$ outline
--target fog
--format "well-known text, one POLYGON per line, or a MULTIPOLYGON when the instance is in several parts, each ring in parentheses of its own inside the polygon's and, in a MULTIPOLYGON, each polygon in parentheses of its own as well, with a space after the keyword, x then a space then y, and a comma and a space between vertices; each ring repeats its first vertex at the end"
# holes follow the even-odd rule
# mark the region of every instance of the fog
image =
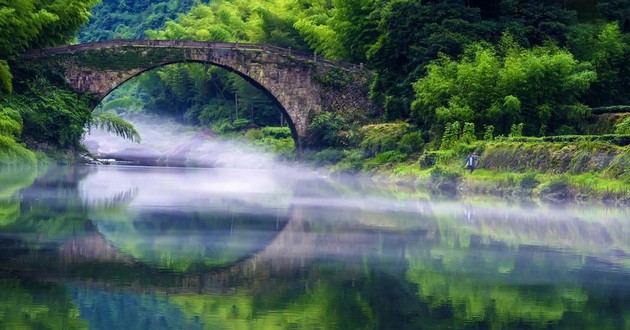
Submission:
POLYGON ((277 209, 288 210, 294 208, 314 210, 328 214, 338 222, 359 223, 377 228, 426 227, 448 218, 462 226, 473 226, 477 232, 489 226, 510 235, 523 235, 543 243, 554 230, 570 246, 593 237, 600 237, 604 242, 612 227, 627 228, 628 210, 589 205, 552 205, 525 199, 514 201, 505 198, 464 196, 456 200, 429 194, 419 189, 374 183, 365 178, 349 177, 342 180, 322 176, 312 170, 275 162, 274 157, 237 142, 224 141, 210 132, 201 132, 163 121, 146 119, 134 123, 142 136, 144 142, 137 144, 99 132, 93 132, 85 139, 93 152, 103 156, 129 154, 158 160, 154 165, 161 165, 159 159, 170 160, 166 165, 184 165, 191 164, 201 168, 152 166, 100 166, 80 182, 81 195, 87 205, 102 205, 123 204, 132 210, 203 210, 238 209, 248 212, 272 212, 277 209))
POLYGON ((157 117, 141 116, 136 116, 124 118, 135 126, 142 140, 139 144, 98 129, 92 129, 86 136, 83 141, 89 151, 103 162, 108 163, 114 162, 144 165, 204 167, 223 168, 275 168, 281 165, 274 161, 274 155, 261 152, 243 142, 225 140, 210 130, 179 124, 170 119, 157 117))

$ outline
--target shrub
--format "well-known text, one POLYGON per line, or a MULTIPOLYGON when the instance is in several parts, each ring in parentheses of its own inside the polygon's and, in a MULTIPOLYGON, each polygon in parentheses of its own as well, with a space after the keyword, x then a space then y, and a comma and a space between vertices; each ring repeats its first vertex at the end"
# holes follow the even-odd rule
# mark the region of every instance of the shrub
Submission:
POLYGON ((22 131, 22 119, 18 112, 8 107, 0 107, 0 135, 4 135, 16 137, 20 135, 22 131))
POLYGON ((576 135, 577 133, 576 129, 574 127, 567 125, 562 125, 554 131, 554 135, 576 135))
POLYGON ((293 138, 288 138, 278 139, 267 137, 262 138, 262 139, 254 141, 254 145, 260 146, 266 151, 270 152, 283 159, 293 159, 295 156, 295 144, 293 138))
POLYGON ((455 144, 459 139, 460 122, 456 121, 452 123, 447 123, 445 126, 445 130, 441 142, 440 149, 447 150, 453 148, 455 144))
POLYGON ((364 156, 362 149, 353 149, 351 150, 343 150, 343 158, 340 162, 333 166, 334 170, 342 172, 352 172, 350 173, 358 172, 362 168, 364 156))
POLYGON ((335 147, 346 146, 348 143, 347 136, 349 135, 343 133, 350 127, 340 114, 328 112, 322 112, 314 117, 308 129, 308 135, 305 140, 310 146, 325 147, 335 147))
POLYGON ((259 140, 263 138, 264 136, 261 130, 259 129, 250 129, 246 132, 245 137, 246 139, 251 140, 259 140))
POLYGON ((391 150, 379 154, 375 157, 367 162, 364 167, 365 169, 369 169, 379 165, 394 163, 398 163, 404 161, 409 156, 397 150, 391 150))
POLYGON ((0 135, 0 165, 33 165, 37 163, 37 159, 35 154, 21 145, 16 142, 12 137, 0 135))
POLYGON ((415 153, 423 150, 424 146, 424 141, 422 138, 420 130, 415 132, 412 132, 404 135, 400 140, 397 145, 398 149, 404 153, 409 154, 415 153))
POLYGON ((420 156, 419 161, 419 163, 421 168, 429 168, 435 165, 436 165, 438 158, 438 154, 434 152, 425 152, 420 156))
POLYGON ((461 142, 467 143, 471 143, 477 140, 474 133, 475 127, 474 123, 465 122, 464 125, 460 139, 461 142))
POLYGON ((26 141, 49 145, 60 148, 78 147, 92 116, 91 111, 88 105, 89 101, 87 95, 82 95, 56 87, 44 78, 38 78, 37 80, 28 82, 25 87, 28 89, 12 95, 0 95, 0 103, 19 110, 23 121, 22 126, 22 136, 26 141))
POLYGON ((511 127, 509 135, 508 135, 510 138, 521 137, 523 136, 523 132, 524 124, 522 123, 518 124, 513 124, 511 127))
POLYGON ((221 123, 220 123, 213 125, 212 129, 217 132, 220 133, 225 133, 234 131, 234 127, 231 123, 227 122, 223 122, 221 123))
POLYGON ((622 120, 622 121, 615 125, 615 134, 626 134, 630 135, 630 116, 627 117, 622 120))
POLYGON ((344 157, 344 152, 338 149, 328 148, 330 149, 325 149, 310 156, 310 157, 316 165, 327 165, 339 163, 344 157))
POLYGON ((233 121, 232 125, 235 131, 236 130, 241 130, 243 129, 250 123, 248 119, 237 119, 233 121))
POLYGON ((368 156, 373 156, 383 152, 393 150, 397 148, 399 142, 408 131, 410 127, 409 123, 399 122, 388 123, 372 125, 368 125, 361 128, 360 132, 362 136, 360 145, 368 156))
POLYGON ((445 167, 437 165, 430 172, 431 181, 431 185, 435 188, 446 191, 450 191, 452 192, 456 190, 458 182, 461 176, 460 172, 451 170, 445 167))
POLYGON ((630 135, 626 134, 609 134, 605 135, 571 135, 555 136, 533 137, 513 137, 506 139, 513 142, 552 142, 565 143, 588 142, 599 142, 615 144, 615 145, 622 146, 630 145, 630 135))
POLYGON ((482 138, 486 141, 492 141, 494 138, 494 129, 495 129, 493 125, 486 125, 485 128, 484 134, 484 138, 482 138))
POLYGON ((274 127, 268 126, 270 127, 263 127, 261 131, 264 136, 267 136, 279 139, 284 138, 292 138, 292 134, 290 128, 288 127, 274 127))
POLYGON ((560 175, 554 177, 547 183, 541 188, 541 196, 546 199, 559 200, 563 200, 571 196, 569 181, 566 175, 560 175))
POLYGON ((536 178, 536 173, 530 173, 527 173, 522 176, 519 182, 519 187, 526 190, 530 190, 538 186, 540 183, 536 178))

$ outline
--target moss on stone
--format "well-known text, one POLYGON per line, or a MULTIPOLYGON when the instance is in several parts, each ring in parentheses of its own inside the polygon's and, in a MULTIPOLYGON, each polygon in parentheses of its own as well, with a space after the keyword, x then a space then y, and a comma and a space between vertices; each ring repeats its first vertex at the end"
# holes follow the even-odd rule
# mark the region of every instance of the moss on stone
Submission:
POLYGON ((89 50, 65 56, 72 59, 75 65, 83 66, 103 70, 129 70, 137 68, 149 67, 166 62, 182 62, 186 60, 184 49, 172 48, 153 48, 123 47, 114 49, 101 49, 89 50))

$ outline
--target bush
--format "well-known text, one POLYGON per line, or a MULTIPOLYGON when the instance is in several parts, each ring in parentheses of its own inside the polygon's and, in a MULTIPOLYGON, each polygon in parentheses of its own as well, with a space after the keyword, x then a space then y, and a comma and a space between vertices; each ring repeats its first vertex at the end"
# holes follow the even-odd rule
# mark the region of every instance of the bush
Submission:
POLYGON ((368 125, 361 128, 360 132, 363 137, 360 144, 367 156, 373 156, 386 151, 394 150, 398 147, 398 143, 411 127, 408 123, 400 122, 396 122, 394 123, 388 123, 372 125, 368 125))
POLYGON ((430 172, 431 183, 432 187, 442 190, 452 192, 456 190, 458 182, 461 176, 460 172, 451 170, 445 167, 437 165, 430 172))
POLYGON ((21 134, 22 130, 22 119, 18 112, 10 108, 6 107, 0 107, 0 135, 4 135, 8 136, 17 137, 21 134))
POLYGON ((424 141, 422 138, 420 130, 415 132, 412 132, 404 135, 400 140, 397 145, 398 149, 402 152, 407 154, 411 154, 422 151, 424 147, 424 141))
POLYGON ((364 154, 361 149, 354 149, 350 150, 343 150, 343 159, 333 167, 334 170, 342 172, 350 172, 352 173, 357 172, 361 169, 363 164, 364 154))
POLYGON ((521 178, 519 183, 519 187, 526 190, 530 190, 538 186, 540 183, 536 178, 536 173, 525 173, 521 178))
POLYGON ((425 152, 420 156, 419 161, 419 163, 421 168, 428 168, 432 167, 437 164, 438 156, 435 152, 425 152))
POLYGON ((630 116, 625 118, 622 121, 615 125, 615 134, 623 134, 630 135, 630 116))
POLYGON ((250 122, 248 119, 237 119, 233 121, 232 126, 233 126, 235 130, 241 130, 248 126, 250 122))
POLYGON ((485 128, 484 135, 483 139, 486 141, 492 141, 494 138, 494 131, 495 129, 493 125, 486 125, 485 128))
POLYGON ((277 139, 288 138, 292 138, 292 134, 290 128, 288 127, 274 127, 270 126, 268 127, 264 127, 261 132, 265 136, 272 137, 277 139))
POLYGON ((89 100, 87 96, 76 93, 56 87, 42 77, 34 81, 26 83, 26 89, 11 95, 0 95, 0 103, 19 110, 22 118, 22 136, 25 141, 49 145, 63 149, 78 146, 92 117, 91 110, 88 106, 89 100))
POLYGON ((559 175, 554 177, 547 183, 541 188, 541 195, 544 199, 559 200, 564 200, 570 197, 571 195, 570 185, 567 176, 563 175, 559 175))
POLYGON ((510 138, 522 137, 523 136, 523 132, 524 124, 522 123, 518 123, 520 124, 513 124, 511 127, 509 135, 510 138))
POLYGON ((291 138, 276 139, 269 137, 265 137, 259 140, 255 140, 253 144, 262 147, 263 150, 270 152, 283 159, 295 159, 295 144, 293 139, 291 138))
POLYGON ((445 130, 442 136, 440 147, 440 149, 445 150, 451 149, 459 139, 460 129, 460 122, 456 121, 452 123, 447 123, 445 126, 445 130))
POLYGON ((263 138, 264 136, 261 130, 259 129, 250 129, 246 132, 245 137, 246 139, 251 140, 259 140, 263 138))
POLYGON ((6 136, 0 136, 0 165, 33 165, 37 164, 37 159, 35 154, 21 145, 16 142, 12 137, 6 136))
POLYGON ((314 117, 308 129, 308 134, 305 141, 309 145, 317 147, 340 147, 348 145, 347 134, 343 133, 350 128, 349 126, 343 118, 339 114, 328 112, 322 112, 314 117))
POLYGON ((562 125, 554 131, 554 135, 576 135, 577 133, 576 129, 574 127, 567 125, 562 125))
POLYGON ((221 122, 223 123, 218 123, 214 125, 213 125, 212 129, 217 132, 220 133, 226 133, 234 131, 234 127, 231 123, 227 122, 221 122))
POLYGON ((379 154, 375 157, 367 162, 364 167, 366 169, 370 169, 375 167, 379 165, 403 162, 409 156, 397 150, 391 150, 379 154))
POLYGON ((344 157, 344 152, 338 149, 328 148, 330 149, 325 149, 310 156, 314 163, 319 166, 323 165, 327 165, 339 163, 344 157))

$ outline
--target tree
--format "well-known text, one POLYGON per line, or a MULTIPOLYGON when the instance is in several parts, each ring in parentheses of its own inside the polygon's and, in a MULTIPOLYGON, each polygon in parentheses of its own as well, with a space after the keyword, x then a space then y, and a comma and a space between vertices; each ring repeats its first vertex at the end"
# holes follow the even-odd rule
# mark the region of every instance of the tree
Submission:
POLYGON ((523 122, 525 126, 525 133, 531 135, 552 131, 565 124, 570 124, 585 114, 584 107, 577 100, 589 87, 596 77, 595 72, 590 69, 589 65, 575 60, 571 54, 552 45, 541 46, 530 49, 522 48, 506 35, 497 47, 480 42, 469 47, 458 61, 444 56, 429 65, 426 77, 419 79, 414 85, 416 94, 412 107, 414 120, 423 125, 439 125, 456 120, 462 120, 474 123, 477 128, 489 124, 494 126, 499 134, 507 133, 512 124, 523 122))
POLYGON ((47 1, 33 0, 0 0, 0 93, 12 92, 11 75, 7 62, 19 53, 29 49, 58 45, 67 42, 73 38, 81 26, 87 22, 89 15, 89 9, 99 0, 51 0, 47 1))
POLYGON ((602 106, 624 104, 630 104, 630 96, 627 92, 630 88, 630 64, 627 60, 630 56, 630 43, 628 37, 623 34, 617 21, 599 26, 594 30, 588 30, 580 34, 576 33, 572 41, 571 45, 582 58, 591 62, 597 74, 597 78, 593 83, 590 90, 584 97, 584 101, 591 106, 602 106))
POLYGON ((484 27, 480 25, 481 17, 478 9, 468 7, 465 1, 450 0, 446 1, 422 1, 403 0, 386 2, 380 14, 379 37, 375 44, 368 50, 369 65, 375 69, 377 76, 372 89, 375 100, 385 106, 385 110, 388 120, 406 117, 408 111, 401 111, 400 107, 407 108, 412 98, 413 92, 411 84, 424 75, 426 65, 436 58, 440 53, 453 56, 460 54, 466 45, 484 36, 484 27), (402 101, 402 105, 398 102, 386 102, 388 96, 402 101))
POLYGON ((622 29, 626 33, 630 33, 630 3, 626 0, 609 0, 607 1, 598 1, 597 8, 604 18, 618 22, 622 29))

